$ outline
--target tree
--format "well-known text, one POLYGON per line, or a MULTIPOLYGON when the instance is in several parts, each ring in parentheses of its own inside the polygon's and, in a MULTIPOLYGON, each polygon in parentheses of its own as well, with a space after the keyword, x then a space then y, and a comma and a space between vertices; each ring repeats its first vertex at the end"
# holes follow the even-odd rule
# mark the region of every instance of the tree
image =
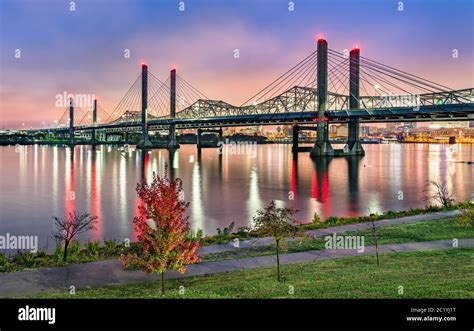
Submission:
POLYGON ((272 236, 275 241, 276 245, 277 269, 278 281, 281 281, 279 255, 280 245, 285 242, 285 237, 296 235, 296 228, 293 224, 292 216, 298 211, 291 208, 280 208, 276 207, 275 202, 271 201, 269 205, 262 210, 257 211, 257 215, 253 218, 254 222, 254 230, 263 235, 267 235, 272 236))
POLYGON ((148 273, 156 273, 161 274, 161 289, 163 296, 165 292, 164 281, 164 273, 169 270, 185 273, 186 265, 195 263, 199 261, 197 253, 199 246, 199 241, 192 237, 188 220, 184 215, 189 204, 180 199, 183 191, 181 179, 170 180, 167 176, 161 178, 154 173, 152 182, 148 185, 145 180, 143 185, 137 184, 136 190, 141 202, 139 208, 139 212, 133 221, 139 244, 141 248, 138 253, 130 253, 119 257, 126 267, 132 266, 148 273))
POLYGON ((372 218, 371 222, 372 226, 372 233, 374 238, 375 246, 375 250, 376 256, 377 266, 379 266, 379 256, 378 251, 379 253, 378 240, 378 236, 377 232, 378 228, 375 224, 375 222, 372 218))
POLYGON ((429 193, 427 200, 433 200, 437 202, 443 206, 444 207, 451 207, 454 201, 453 195, 450 193, 448 188, 446 182, 435 181, 431 181, 430 180, 429 185, 433 187, 433 188, 429 193))
POLYGON ((63 218, 53 217, 56 229, 54 233, 53 231, 53 236, 56 240, 58 244, 64 244, 63 259, 66 263, 68 247, 71 242, 80 234, 88 231, 94 229, 98 217, 86 213, 79 215, 74 211, 63 218))

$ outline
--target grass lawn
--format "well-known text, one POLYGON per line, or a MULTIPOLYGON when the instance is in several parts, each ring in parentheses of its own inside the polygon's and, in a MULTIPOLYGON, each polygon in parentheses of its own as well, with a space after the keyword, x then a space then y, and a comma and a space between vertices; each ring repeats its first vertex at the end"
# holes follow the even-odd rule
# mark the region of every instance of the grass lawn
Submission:
MULTIPOLYGON (((276 268, 265 268, 203 276, 196 276, 183 279, 166 281, 167 292, 165 298, 474 298, 474 248, 405 253, 389 253, 380 255, 381 266, 377 267, 374 256, 362 256, 283 266, 282 271, 285 280, 279 283, 276 279, 276 268), (399 286, 403 286, 404 295, 399 295, 399 286), (290 286, 294 287, 294 294, 289 294, 290 286), (184 294, 180 294, 180 286, 184 286, 184 294)), ((52 298, 162 298, 158 282, 149 282, 135 285, 114 286, 78 291, 73 296, 66 293, 56 293, 42 294, 41 297, 52 298)))
MULTIPOLYGON (((474 227, 464 227, 457 223, 454 217, 445 219, 410 223, 381 227, 377 229, 378 244, 391 244, 449 239, 474 238, 474 227)), ((272 254, 276 251, 274 246, 256 247, 208 255, 203 257, 203 261, 208 261, 239 258, 272 254)), ((317 238, 299 238, 294 242, 288 242, 288 252, 294 252, 310 250, 325 249, 325 241, 323 237, 317 238)), ((367 246, 376 244, 375 242, 372 230, 362 230, 349 232, 339 233, 339 235, 352 236, 364 236, 364 244, 367 246)))

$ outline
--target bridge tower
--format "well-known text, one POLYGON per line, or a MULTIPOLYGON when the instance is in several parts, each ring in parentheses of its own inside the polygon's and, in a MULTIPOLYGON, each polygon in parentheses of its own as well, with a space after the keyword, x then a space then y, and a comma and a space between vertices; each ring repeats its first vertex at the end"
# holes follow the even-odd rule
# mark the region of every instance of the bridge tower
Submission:
MULTIPOLYGON (((360 79, 360 49, 357 47, 350 51, 349 61, 350 59, 349 68, 349 109, 359 109, 360 107, 359 95, 360 85, 359 87, 360 79)), ((360 122, 359 118, 350 118, 348 125, 348 140, 347 144, 344 148, 344 154, 358 156, 362 156, 366 154, 360 142, 359 135, 360 137, 360 122)))
POLYGON ((95 127, 97 123, 97 99, 94 99, 93 104, 93 122, 92 137, 91 141, 92 145, 96 145, 97 143, 96 135, 96 131, 95 127))
POLYGON ((68 143, 69 145, 73 145, 75 144, 74 137, 74 104, 72 96, 69 100, 69 138, 68 143))
POLYGON ((152 143, 149 138, 148 133, 147 115, 148 99, 148 68, 146 64, 142 64, 142 76, 141 74, 142 82, 142 89, 141 87, 142 96, 141 94, 142 106, 141 113, 142 139, 139 144, 139 148, 148 148, 152 147, 152 143))
POLYGON ((328 44, 326 40, 320 37, 319 36, 317 43, 317 95, 318 107, 317 130, 317 140, 310 153, 310 157, 319 157, 334 156, 334 151, 329 141, 328 131, 329 123, 325 118, 325 112, 327 109, 328 75, 328 44))
MULTIPOLYGON (((170 72, 170 117, 173 121, 176 117, 176 70, 174 67, 170 72)), ((169 129, 168 142, 168 146, 167 144, 168 149, 175 149, 180 148, 176 136, 176 129, 175 124, 170 124, 169 129)))

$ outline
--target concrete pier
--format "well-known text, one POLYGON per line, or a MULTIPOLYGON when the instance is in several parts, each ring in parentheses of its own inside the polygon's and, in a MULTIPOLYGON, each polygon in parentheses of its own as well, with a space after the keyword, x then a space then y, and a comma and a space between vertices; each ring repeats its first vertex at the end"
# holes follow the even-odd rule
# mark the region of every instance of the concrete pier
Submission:
MULTIPOLYGON (((176 69, 172 69, 170 72, 170 118, 175 120, 176 116, 176 69)), ((168 149, 176 149, 180 147, 176 136, 176 128, 174 124, 169 125, 169 132, 167 145, 168 149)))
POLYGON ((324 115, 327 109, 328 76, 328 42, 322 38, 318 38, 317 45, 317 90, 318 110, 317 127, 317 140, 310 153, 310 157, 330 157, 334 155, 334 151, 328 139, 328 128, 329 124, 326 120, 324 115))
POLYGON ((142 74, 141 79, 142 77, 141 99, 142 103, 141 112, 141 119, 142 139, 139 143, 137 147, 144 149, 154 147, 150 139, 149 140, 148 129, 147 119, 148 97, 148 68, 146 64, 142 64, 142 74))
MULTIPOLYGON (((350 93, 349 98, 349 109, 360 109, 360 103, 359 99, 360 81, 360 48, 353 48, 350 53, 350 62, 349 66, 350 70, 349 75, 349 89, 350 93)), ((350 118, 348 125, 348 141, 343 151, 345 155, 356 156, 362 156, 366 154, 360 142, 360 124, 358 118, 350 118)))

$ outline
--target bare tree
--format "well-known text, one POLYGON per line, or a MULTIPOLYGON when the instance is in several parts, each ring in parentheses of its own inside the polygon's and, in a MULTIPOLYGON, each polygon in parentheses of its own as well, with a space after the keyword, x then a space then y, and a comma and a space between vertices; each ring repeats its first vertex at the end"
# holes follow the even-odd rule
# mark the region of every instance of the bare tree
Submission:
POLYGON ((86 213, 79 215, 74 211, 63 218, 53 217, 56 229, 54 233, 53 231, 53 236, 59 244, 64 243, 64 250, 63 259, 66 263, 68 246, 72 241, 75 238, 80 234, 88 231, 95 228, 95 224, 98 217, 86 213))
POLYGON ((443 206, 444 207, 451 207, 454 201, 455 201, 447 186, 446 182, 436 181, 429 181, 429 186, 433 188, 428 192, 427 201, 431 201, 433 200, 437 202, 443 206))

